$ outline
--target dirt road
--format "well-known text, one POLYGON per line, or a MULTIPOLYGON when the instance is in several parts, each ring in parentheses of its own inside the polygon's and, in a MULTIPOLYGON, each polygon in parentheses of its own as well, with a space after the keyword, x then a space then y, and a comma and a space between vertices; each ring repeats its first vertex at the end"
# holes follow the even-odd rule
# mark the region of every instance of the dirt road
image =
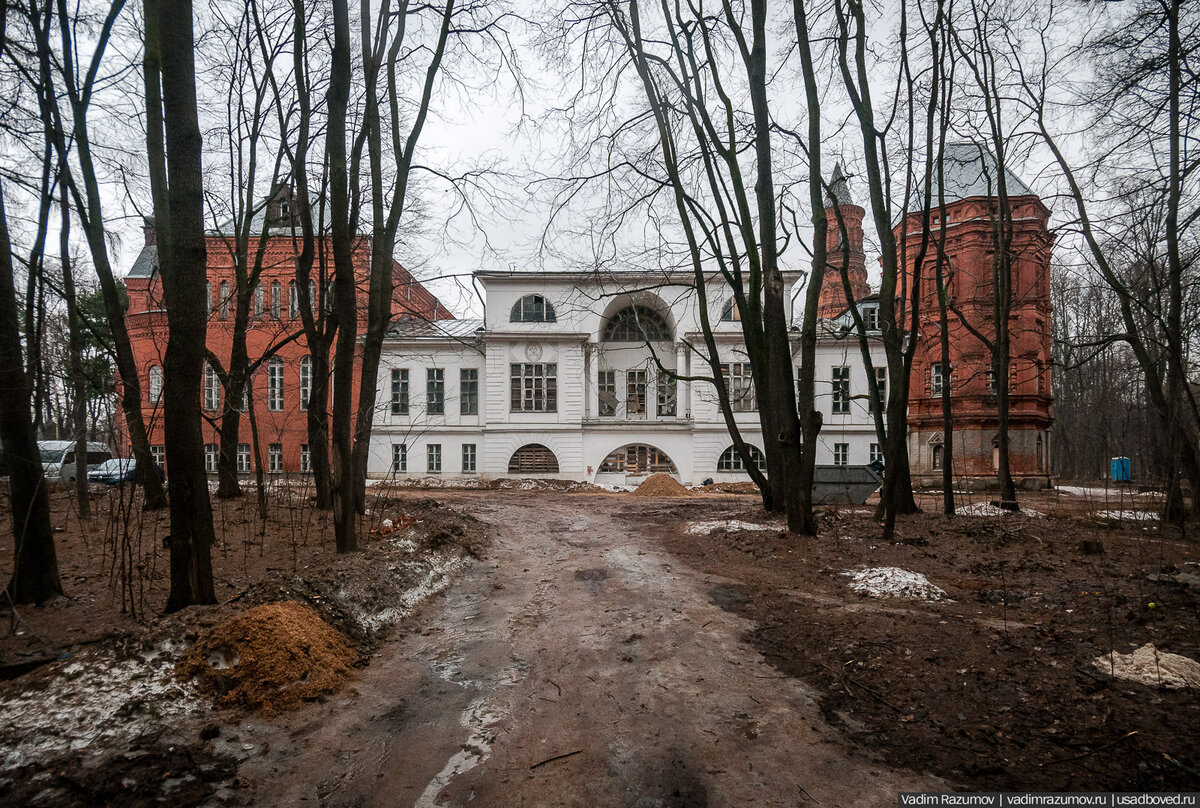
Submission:
POLYGON ((365 669, 352 690, 272 724, 248 720, 238 739, 254 747, 240 772, 252 784, 255 805, 400 806, 764 806, 894 806, 897 790, 944 789, 940 782, 885 768, 858 755, 822 719, 805 684, 773 670, 741 637, 749 624, 715 605, 709 593, 724 580, 683 567, 676 558, 656 549, 636 501, 628 497, 462 492, 444 496, 492 526, 495 541, 487 556, 421 612, 365 669))

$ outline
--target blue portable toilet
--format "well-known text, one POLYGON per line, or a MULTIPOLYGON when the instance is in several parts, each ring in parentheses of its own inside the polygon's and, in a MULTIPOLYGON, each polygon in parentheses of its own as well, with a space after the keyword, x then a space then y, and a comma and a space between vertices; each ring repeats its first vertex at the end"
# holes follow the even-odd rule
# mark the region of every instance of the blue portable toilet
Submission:
POLYGON ((1112 481, 1117 482, 1128 482, 1131 480, 1130 459, 1127 457, 1115 457, 1111 459, 1111 469, 1110 476, 1112 481))

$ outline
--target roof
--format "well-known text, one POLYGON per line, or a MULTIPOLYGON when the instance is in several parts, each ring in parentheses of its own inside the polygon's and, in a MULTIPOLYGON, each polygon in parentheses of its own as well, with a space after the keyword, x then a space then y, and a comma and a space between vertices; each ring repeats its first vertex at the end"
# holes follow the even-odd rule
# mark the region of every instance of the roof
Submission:
MULTIPOLYGON (((999 175, 996 158, 984 145, 975 143, 952 143, 944 145, 944 162, 943 166, 945 201, 949 203, 975 197, 994 197, 999 195, 999 175)), ((1009 197, 1038 195, 1007 167, 1004 172, 1006 192, 1009 197)), ((937 206, 940 197, 937 172, 935 167, 931 203, 937 206)))
POLYGON ((391 323, 386 334, 389 339, 408 338, 465 340, 475 338, 477 332, 484 327, 484 320, 476 318, 428 320, 407 315, 403 315, 391 323))
POLYGON ((829 182, 829 189, 828 194, 830 206, 839 207, 845 205, 855 205, 854 201, 850 193, 848 183, 843 171, 840 160, 836 165, 829 182))
POLYGON ((158 254, 156 245, 151 244, 144 246, 126 275, 127 278, 152 278, 158 271, 158 254))

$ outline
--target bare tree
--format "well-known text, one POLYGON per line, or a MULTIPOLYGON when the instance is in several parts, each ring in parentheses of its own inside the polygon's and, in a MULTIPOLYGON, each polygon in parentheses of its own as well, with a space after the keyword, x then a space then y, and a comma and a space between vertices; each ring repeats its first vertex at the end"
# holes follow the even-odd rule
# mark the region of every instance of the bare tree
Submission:
POLYGON ((146 0, 146 66, 147 109, 153 108, 161 126, 148 125, 148 145, 156 219, 160 228, 159 250, 169 332, 164 364, 164 439, 170 472, 171 556, 171 586, 166 608, 169 613, 190 605, 216 602, 210 556, 214 535, 200 420, 202 376, 205 359, 206 311, 194 302, 204 297, 207 282, 206 251, 203 221, 202 144, 197 117, 192 7, 190 0, 173 4, 167 15, 160 0, 146 0))

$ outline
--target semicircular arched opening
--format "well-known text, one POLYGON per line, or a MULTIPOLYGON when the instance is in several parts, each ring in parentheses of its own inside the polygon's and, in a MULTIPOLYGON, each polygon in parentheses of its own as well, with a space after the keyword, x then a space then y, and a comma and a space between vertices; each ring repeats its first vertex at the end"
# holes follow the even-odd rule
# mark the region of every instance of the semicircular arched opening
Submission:
MULTIPOLYGON (((734 472, 742 472, 747 470, 742 457, 735 446, 731 445, 720 455, 717 465, 717 471, 734 472)), ((751 459, 760 471, 766 471, 766 458, 762 451, 753 445, 748 445, 749 453, 751 459)))
POLYGON ((662 450, 648 444, 629 444, 615 450, 608 455, 599 467, 599 473, 623 473, 629 475, 640 475, 658 473, 678 474, 677 468, 669 456, 662 450))
POLYGON ((541 444, 526 444, 515 451, 511 457, 508 466, 508 473, 528 475, 537 474, 559 474, 559 465, 557 459, 552 450, 541 444))

